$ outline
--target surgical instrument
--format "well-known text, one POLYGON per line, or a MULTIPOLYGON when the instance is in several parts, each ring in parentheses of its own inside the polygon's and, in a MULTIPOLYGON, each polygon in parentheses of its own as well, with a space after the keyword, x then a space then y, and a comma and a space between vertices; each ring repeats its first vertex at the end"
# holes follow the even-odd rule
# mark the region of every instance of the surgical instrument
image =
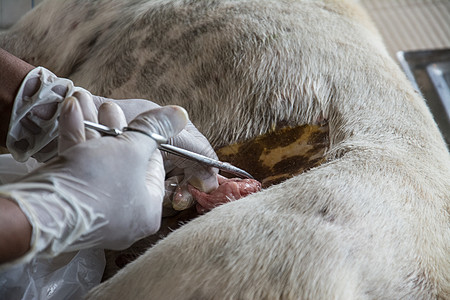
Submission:
POLYGON ((88 121, 84 121, 85 127, 92 129, 109 136, 117 136, 121 134, 126 131, 132 131, 141 133, 148 136, 154 140, 158 145, 158 149, 162 151, 194 161, 204 165, 217 168, 225 172, 244 178, 254 179, 249 173, 228 163, 219 161, 191 151, 168 144, 168 139, 158 134, 152 133, 148 133, 142 130, 128 127, 125 127, 121 130, 115 128, 111 128, 104 125, 88 121))

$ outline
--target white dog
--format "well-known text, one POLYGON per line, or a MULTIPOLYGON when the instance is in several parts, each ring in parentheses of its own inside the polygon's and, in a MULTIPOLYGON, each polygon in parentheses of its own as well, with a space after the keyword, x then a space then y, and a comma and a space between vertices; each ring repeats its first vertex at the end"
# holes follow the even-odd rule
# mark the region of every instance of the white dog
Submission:
POLYGON ((96 94, 116 98, 147 98, 163 104, 180 104, 189 111, 192 121, 216 147, 252 138, 282 124, 293 126, 328 120, 330 145, 322 165, 241 200, 218 207, 178 229, 116 275, 92 291, 88 299, 449 299, 450 293, 450 155, 422 96, 416 92, 386 51, 379 36, 363 11, 350 1, 328 0, 142 0, 128 1, 48 0, 38 7, 0 38, 0 46, 35 65, 42 65, 96 94))

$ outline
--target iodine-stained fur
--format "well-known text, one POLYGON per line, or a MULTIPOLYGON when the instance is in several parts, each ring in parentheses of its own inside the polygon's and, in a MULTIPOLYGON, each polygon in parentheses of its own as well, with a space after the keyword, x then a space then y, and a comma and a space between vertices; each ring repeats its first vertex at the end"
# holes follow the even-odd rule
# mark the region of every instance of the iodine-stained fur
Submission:
POLYGON ((194 123, 216 147, 252 138, 279 125, 312 124, 324 118, 328 120, 330 146, 323 164, 291 179, 240 200, 218 207, 178 229, 116 275, 92 291, 88 299, 444 299, 450 298, 450 156, 423 98, 416 92, 386 51, 379 36, 363 11, 348 1, 273 0, 211 1, 188 0, 130 1, 46 1, 0 38, 0 46, 35 65, 42 65, 99 95, 117 98, 147 98, 162 104, 178 104, 187 108, 194 123))

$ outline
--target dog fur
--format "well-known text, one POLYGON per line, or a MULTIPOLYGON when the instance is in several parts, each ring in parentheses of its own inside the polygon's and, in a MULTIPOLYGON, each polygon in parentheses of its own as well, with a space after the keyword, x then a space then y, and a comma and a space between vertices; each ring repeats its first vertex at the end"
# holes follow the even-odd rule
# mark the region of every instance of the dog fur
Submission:
POLYGON ((240 200, 218 207, 178 229, 112 278, 91 291, 87 299, 449 299, 450 292, 450 156, 442 137, 421 95, 416 92, 383 46, 382 40, 364 12, 352 1, 324 0, 172 0, 97 1, 79 0, 47 0, 0 37, 0 46, 34 65, 42 65, 96 94, 113 98, 146 98, 162 104, 179 104, 187 109, 194 124, 216 147, 252 138, 282 124, 292 126, 328 120, 330 145, 324 164, 286 181, 240 200))

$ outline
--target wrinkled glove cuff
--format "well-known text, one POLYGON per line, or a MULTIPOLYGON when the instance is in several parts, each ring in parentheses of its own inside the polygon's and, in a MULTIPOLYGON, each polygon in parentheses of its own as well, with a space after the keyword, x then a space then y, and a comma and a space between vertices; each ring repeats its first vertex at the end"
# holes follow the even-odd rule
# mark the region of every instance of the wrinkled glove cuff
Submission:
MULTIPOLYGON (((82 91, 89 92, 81 88, 74 86, 71 80, 60 78, 48 70, 42 67, 37 67, 28 73, 23 81, 15 99, 12 111, 6 143, 7 147, 15 159, 19 161, 25 161, 31 156, 35 154, 54 139, 58 134, 58 118, 60 110, 59 104, 63 101, 65 97, 70 96, 77 91, 82 91), (33 113, 33 109, 40 105, 51 103, 58 103, 58 107, 55 114, 49 119, 44 120, 33 113), (40 86, 37 92, 30 96, 26 95, 25 90, 25 85, 31 80, 40 80, 40 86), (30 128, 23 126, 23 119, 28 119, 34 126, 30 128), (61 91, 67 91, 61 96, 61 91)), ((52 152, 46 153, 44 157, 39 158, 40 161, 45 161, 56 155, 57 148, 52 152)))
MULTIPOLYGON (((22 182, 4 185, 0 187, 0 196, 11 200, 17 203, 26 216, 32 227, 32 235, 30 243, 30 250, 22 257, 8 265, 26 263, 35 257, 49 258, 54 257, 64 252, 68 252, 96 246, 99 239, 91 236, 88 242, 84 241, 86 235, 107 224, 107 222, 102 214, 95 213, 91 207, 76 200, 74 196, 67 190, 58 184, 55 184, 57 180, 53 175, 48 178, 53 184, 45 183, 46 178, 39 178, 45 182, 34 183, 22 182)), ((91 196, 93 202, 96 197, 91 196)), ((84 195, 88 197, 91 195, 84 195)))

